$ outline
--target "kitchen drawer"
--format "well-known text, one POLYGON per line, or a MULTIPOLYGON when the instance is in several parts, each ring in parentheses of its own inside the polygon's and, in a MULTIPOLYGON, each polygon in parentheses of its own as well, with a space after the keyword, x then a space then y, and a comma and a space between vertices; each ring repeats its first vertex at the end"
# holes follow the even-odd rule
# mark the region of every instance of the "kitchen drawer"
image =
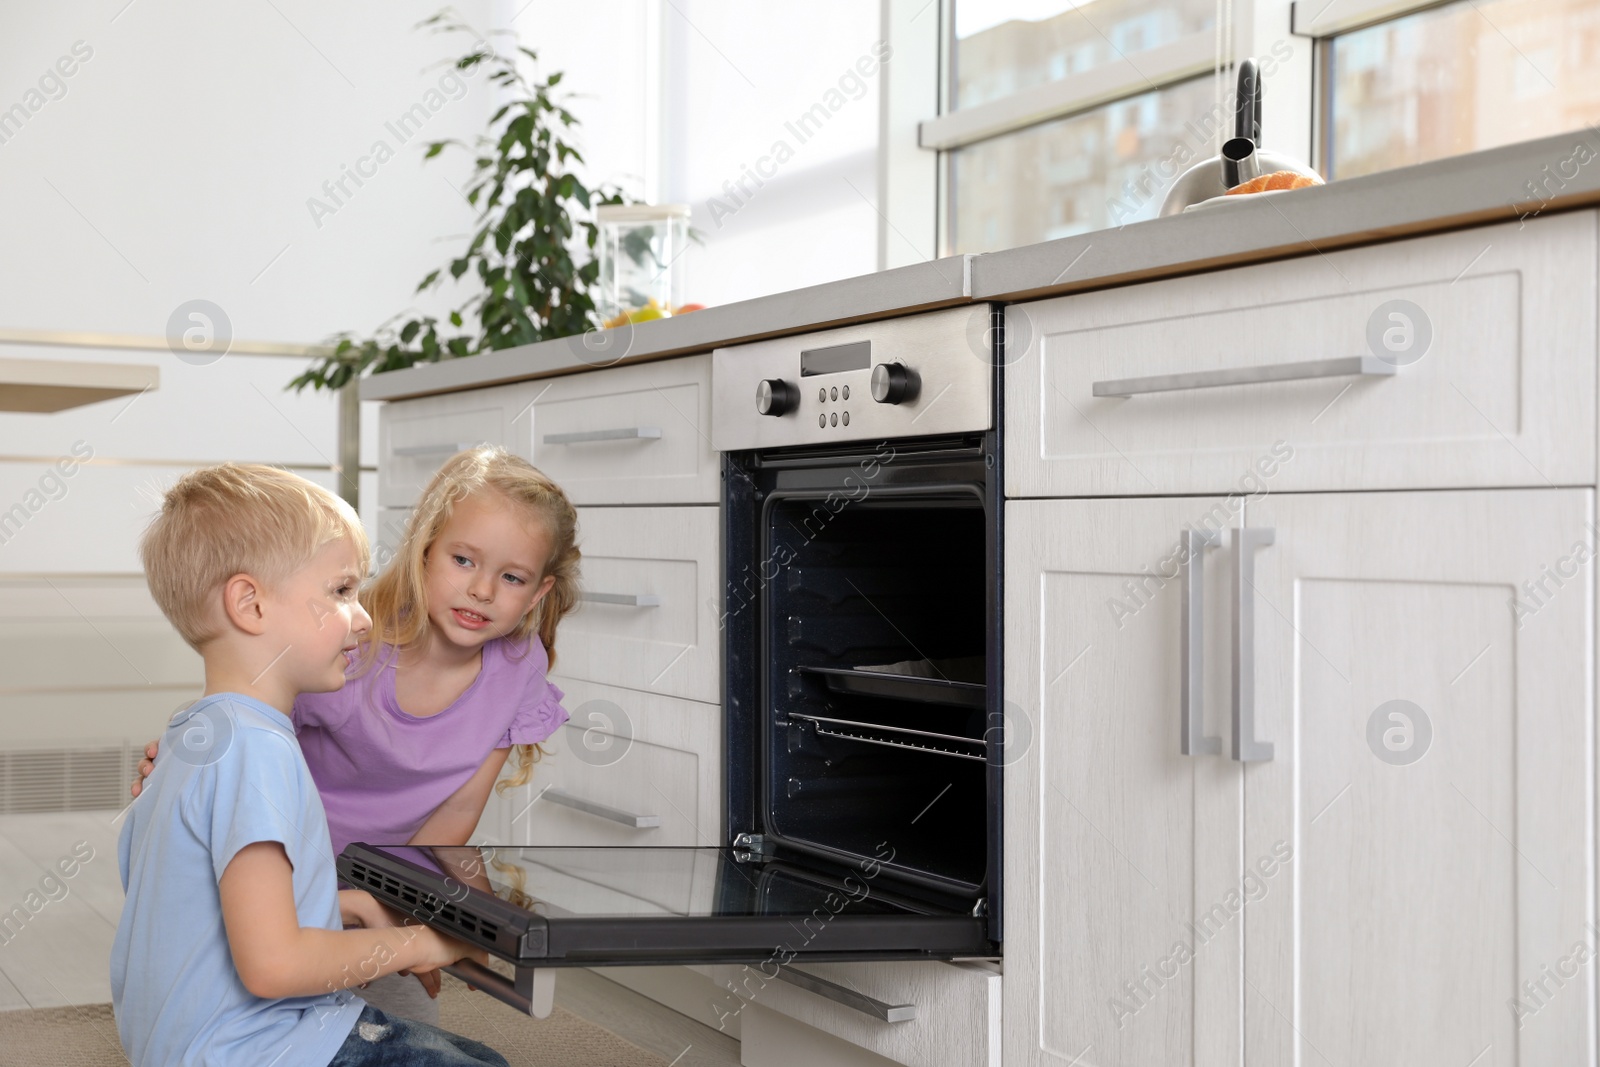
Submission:
POLYGON ((1596 464, 1596 214, 1577 212, 1089 293, 1008 307, 1007 340, 1022 350, 1006 370, 1006 494, 1039 497, 1593 484, 1596 464), (1205 388, 1195 381, 1140 382, 1158 375, 1277 379, 1205 388), (1168 386, 1130 396, 1095 395, 1095 382, 1106 392, 1168 386), (1361 360, 1381 374, 1350 374, 1361 360), (1287 379, 1314 370, 1342 375, 1287 379))
POLYGON ((441 464, 456 452, 480 443, 498 444, 523 457, 531 456, 533 416, 530 405, 544 383, 526 382, 386 403, 379 410, 379 457, 378 505, 383 508, 412 506, 441 464))
POLYGON ((558 641, 558 664, 552 679, 563 691, 570 720, 544 746, 548 754, 536 765, 530 788, 508 791, 510 843, 533 845, 612 845, 701 846, 721 843, 721 707, 581 681, 562 676, 558 641))
POLYGON ((713 703, 721 702, 719 614, 719 508, 704 506, 578 508, 583 600, 560 624, 557 648, 559 674, 564 676, 713 703))
MULTIPOLYGON (((728 1011, 737 1011, 745 1001, 796 1020, 907 1067, 985 1067, 1001 1063, 1000 1020, 1001 976, 998 970, 982 963, 873 963, 810 964, 798 969, 797 977, 813 976, 889 1006, 912 1006, 915 1018, 892 1023, 751 967, 715 967, 716 981, 727 991, 728 1011)), ((755 1016, 742 1020, 746 1041, 750 1041, 755 1016)), ((784 972, 797 973, 791 964, 784 972)))
POLYGON ((386 569, 397 555, 412 509, 408 507, 380 507, 377 512, 377 528, 371 543, 372 570, 375 575, 386 569))
POLYGON ((564 489, 575 504, 716 503, 720 496, 720 456, 710 446, 710 354, 613 368, 541 381, 534 413, 533 461, 564 489))

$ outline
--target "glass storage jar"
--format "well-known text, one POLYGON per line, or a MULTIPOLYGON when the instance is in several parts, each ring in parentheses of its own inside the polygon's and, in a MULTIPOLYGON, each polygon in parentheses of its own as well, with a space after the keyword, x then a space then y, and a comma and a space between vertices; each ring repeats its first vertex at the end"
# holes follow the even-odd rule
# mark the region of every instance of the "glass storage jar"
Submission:
POLYGON ((605 205, 597 208, 596 216, 599 232, 599 312, 604 326, 615 326, 627 321, 635 323, 682 313, 683 266, 681 258, 687 244, 690 209, 688 204, 641 205, 605 205))

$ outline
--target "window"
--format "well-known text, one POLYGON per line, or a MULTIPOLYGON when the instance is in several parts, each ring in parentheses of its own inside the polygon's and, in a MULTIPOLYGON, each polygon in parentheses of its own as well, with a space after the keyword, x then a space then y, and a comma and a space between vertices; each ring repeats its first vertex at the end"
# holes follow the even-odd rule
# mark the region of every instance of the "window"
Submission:
POLYGON ((1600 6, 1592 0, 1462 0, 1331 37, 1324 45, 1326 58, 1324 171, 1329 179, 1351 177, 1574 130, 1600 120, 1600 6))
POLYGON ((1214 149, 1209 140, 1202 144, 1185 128, 1213 112, 1217 0, 971 0, 954 0, 947 64, 948 105, 945 114, 921 126, 921 144, 942 150, 947 194, 943 245, 948 252, 991 251, 1155 217, 1164 193, 1151 176, 1181 161, 1178 170, 1214 149))
POLYGON ((1100 106, 1088 111, 960 148, 950 153, 949 178, 952 187, 950 244, 955 252, 975 252, 1014 247, 1155 217, 1173 176, 1213 150, 1211 138, 1199 139, 1195 118, 1209 113, 1213 105, 1213 83, 1207 76, 1100 106))
MULTIPOLYGON (((1224 0, 939 0, 932 10, 942 11, 941 113, 917 123, 917 142, 938 176, 939 208, 898 223, 905 229, 936 215, 939 248, 945 253, 993 251, 1154 218, 1177 172, 1218 151, 1219 101, 1231 84, 1233 58, 1254 54, 1264 73, 1264 145, 1292 159, 1307 161, 1331 181, 1600 125, 1600 0, 1260 0, 1244 7, 1224 0)), ((913 13, 927 9, 927 0, 905 0, 913 13)), ((889 211, 894 212, 894 174, 889 174, 889 211)))

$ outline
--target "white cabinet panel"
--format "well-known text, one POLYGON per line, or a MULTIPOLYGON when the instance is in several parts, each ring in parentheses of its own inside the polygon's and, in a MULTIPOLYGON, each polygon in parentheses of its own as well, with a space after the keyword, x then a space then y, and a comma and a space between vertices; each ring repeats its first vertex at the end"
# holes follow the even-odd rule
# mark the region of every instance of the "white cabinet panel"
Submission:
POLYGON ((579 508, 583 603, 560 624, 557 646, 558 670, 564 676, 713 703, 721 703, 719 508, 686 506, 665 508, 579 508))
POLYGON ((1149 495, 1275 491, 1574 485, 1593 483, 1595 475, 1596 295, 1596 215, 1582 212, 1147 283, 1013 306, 1007 310, 1007 344, 1021 348, 1007 372, 1007 496, 1149 495), (1364 357, 1371 368, 1395 373, 1266 380, 1295 372, 1290 365, 1364 357), (1114 381, 1126 392, 1164 383, 1169 389, 1122 397, 1095 395, 1114 381), (1257 383, 1200 387, 1218 375, 1258 379, 1257 383), (1175 374, 1201 377, 1155 384, 1147 379, 1175 374))
POLYGON ((620 367, 535 382, 533 462, 559 484, 575 504, 717 503, 721 492, 720 455, 710 447, 710 354, 620 367))
POLYGON ((1184 578, 1177 527, 1215 528, 1231 517, 1202 498, 1008 502, 1005 696, 1027 740, 1006 774, 1006 1062, 1284 1066, 1304 1063, 1593 1064, 1594 1005, 1579 946, 1593 947, 1593 491, 1551 489, 1273 496, 1244 508, 1245 531, 1226 529, 1206 558, 1198 620, 1202 735, 1219 738, 1215 755, 1181 756, 1184 578))
POLYGON ((563 676, 558 669, 552 680, 563 690, 570 721, 543 745, 548 754, 536 764, 530 787, 507 792, 507 835, 499 842, 532 845, 577 845, 713 846, 722 844, 721 707, 581 681, 563 676), (632 815, 642 826, 624 821, 632 815))
POLYGON ((1592 704, 1592 563, 1576 568, 1570 557, 1576 544, 1593 547, 1592 492, 1584 489, 1495 492, 1272 497, 1247 509, 1248 526, 1275 529, 1273 543, 1256 551, 1254 587, 1257 733, 1275 745, 1275 758, 1245 768, 1246 860, 1291 846, 1291 875, 1245 911, 1245 1059, 1252 1067, 1316 1062, 1451 1065, 1592 1064, 1592 963, 1563 989, 1543 977, 1580 942, 1593 947, 1592 704), (1539 580, 1547 568, 1584 577, 1530 598, 1522 583, 1539 580), (1529 997, 1526 982, 1545 982, 1545 991, 1529 997))
POLYGON ((763 1008, 778 1012, 908 1067, 998 1067, 1001 1061, 999 1025, 1001 977, 997 970, 980 963, 882 963, 806 964, 800 971, 883 1003, 914 1008, 915 1017, 901 1022, 884 1021, 779 979, 771 979, 754 968, 718 968, 731 989, 724 1012, 738 1011, 748 999, 763 1008))
MULTIPOLYGON (((1181 612, 1177 562, 1181 530, 1211 514, 1216 500, 1014 501, 1006 505, 1005 693, 1011 726, 1005 794, 1005 1063, 1114 1067, 1238 1063, 1242 926, 1236 911, 1212 912, 1238 886, 1241 776, 1237 765, 1219 755, 1185 756, 1180 752, 1181 612), (1173 950, 1180 942, 1192 947, 1189 959, 1173 950)), ((1213 633, 1203 633, 1207 686, 1201 693, 1202 732, 1216 739, 1226 734, 1226 647, 1213 633)), ((1221 559, 1214 549, 1202 569, 1211 618, 1224 606, 1221 559)))
POLYGON ((541 385, 535 381, 385 403, 379 413, 379 454, 378 505, 383 508, 413 506, 429 480, 443 462, 458 451, 482 443, 501 445, 524 458, 532 455, 533 401, 541 385))

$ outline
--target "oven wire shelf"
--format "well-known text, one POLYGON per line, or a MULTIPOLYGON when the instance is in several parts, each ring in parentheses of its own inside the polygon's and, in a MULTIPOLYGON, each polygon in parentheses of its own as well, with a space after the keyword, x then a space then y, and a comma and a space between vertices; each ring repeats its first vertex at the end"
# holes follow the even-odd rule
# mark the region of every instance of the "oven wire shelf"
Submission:
POLYGON ((960 736, 791 712, 788 719, 808 722, 818 735, 822 736, 983 762, 986 758, 986 742, 960 736))

